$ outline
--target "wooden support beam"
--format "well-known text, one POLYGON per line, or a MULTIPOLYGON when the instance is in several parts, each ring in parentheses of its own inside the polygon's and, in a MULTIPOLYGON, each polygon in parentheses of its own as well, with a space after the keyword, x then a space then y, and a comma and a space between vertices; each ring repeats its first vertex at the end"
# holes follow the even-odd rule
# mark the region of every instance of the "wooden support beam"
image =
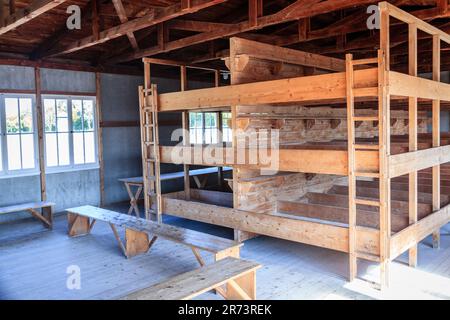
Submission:
POLYGON ((237 50, 234 54, 238 55, 242 53, 250 56, 254 58, 266 59, 272 61, 276 61, 289 64, 299 65, 334 71, 345 71, 345 62, 344 60, 292 49, 280 47, 275 47, 272 45, 245 39, 235 37, 230 40, 237 50))
POLYGON ((68 0, 36 0, 31 3, 28 7, 18 10, 12 15, 8 16, 4 21, 0 30, 0 35, 4 34, 12 30, 45 13, 54 8, 67 1, 68 0))
MULTIPOLYGON (((124 7, 123 4, 122 0, 112 0, 115 9, 120 20, 122 24, 128 22, 128 19, 129 20, 124 7)), ((133 32, 131 31, 126 33, 127 36, 131 45, 134 50, 139 50, 139 47, 136 39, 133 32)), ((99 41, 99 38, 95 38, 95 40, 99 41)))
MULTIPOLYGON (((317 101, 317 91, 321 92, 321 101, 341 99, 343 103, 346 97, 345 78, 345 72, 268 81, 234 85, 203 89, 193 90, 181 93, 176 92, 163 94, 159 95, 160 101, 160 111, 199 110, 197 109, 217 108, 239 104, 244 105, 257 105, 296 102, 317 101)), ((375 98, 378 94, 377 81, 377 69, 355 70, 355 98, 371 96, 375 98)))
MULTIPOLYGON (((79 40, 69 45, 53 51, 48 54, 50 56, 65 54, 74 52, 94 46, 117 38, 126 35, 127 33, 137 31, 183 15, 195 12, 205 8, 207 8, 226 1, 227 0, 191 0, 193 5, 188 9, 182 10, 180 2, 171 6, 159 9, 155 9, 147 15, 121 24, 117 26, 107 29, 101 32, 98 40, 95 40, 93 36, 89 36, 79 40)), ((143 54, 140 58, 144 56, 143 54)))
MULTIPOLYGON (((354 1, 346 0, 339 1, 333 0, 324 1, 316 0, 298 0, 278 12, 270 15, 258 17, 256 26, 250 26, 249 21, 245 21, 227 26, 228 27, 208 32, 198 34, 166 43, 163 51, 157 46, 141 50, 135 53, 122 55, 115 58, 111 59, 111 63, 124 62, 142 58, 146 56, 152 56, 160 53, 167 52, 193 45, 231 36, 281 23, 292 21, 350 7, 354 5, 354 1)), ((373 0, 361 0, 360 5, 377 2, 373 0)))
POLYGON ((40 68, 36 67, 35 70, 35 84, 36 106, 37 123, 38 141, 38 153, 39 159, 40 181, 40 192, 42 201, 47 201, 46 182, 46 169, 45 158, 44 139, 43 116, 42 102, 41 81, 41 75, 40 68))
POLYGON ((16 10, 16 5, 15 0, 9 0, 9 13, 10 15, 14 15, 16 10))
MULTIPOLYGON (((441 146, 440 135, 440 99, 436 99, 432 101, 432 143, 434 148, 441 146)), ((433 80, 439 82, 441 81, 441 40, 439 35, 433 35, 433 51, 432 55, 433 63, 433 80)), ((440 187, 441 183, 440 172, 440 166, 438 165, 432 168, 433 202, 433 210, 437 212, 440 208, 441 201, 440 200, 440 187)), ((439 248, 440 244, 440 229, 437 229, 433 234, 433 248, 439 248)))
POLYGON ((91 16, 92 28, 92 34, 94 39, 97 40, 99 39, 100 26, 99 21, 99 11, 98 13, 99 8, 99 4, 97 0, 92 0, 91 3, 91 12, 92 18, 91 16))
POLYGON ((101 125, 102 121, 102 100, 101 79, 101 75, 98 71, 95 75, 96 81, 96 112, 97 134, 98 155, 99 167, 100 194, 100 206, 104 206, 106 201, 105 196, 104 170, 104 166, 103 143, 103 130, 101 125))
MULTIPOLYGON (((410 97, 409 99, 409 152, 417 151, 418 144, 417 101, 417 97, 410 97)), ((417 197, 418 191, 418 178, 417 171, 409 172, 409 223, 414 225, 418 220, 418 201, 417 197)), ((417 28, 415 24, 409 24, 409 75, 416 77, 417 75, 417 28)), ((409 266, 413 267, 417 267, 417 244, 409 248, 409 266)))
MULTIPOLYGON (((183 146, 190 146, 189 123, 189 112, 185 111, 182 114, 182 118, 183 140, 183 146)), ((183 165, 184 173, 184 183, 185 199, 190 200, 191 189, 190 188, 190 180, 189 167, 188 163, 183 165)), ((186 91, 188 88, 187 71, 185 66, 180 66, 180 75, 181 91, 186 91)))

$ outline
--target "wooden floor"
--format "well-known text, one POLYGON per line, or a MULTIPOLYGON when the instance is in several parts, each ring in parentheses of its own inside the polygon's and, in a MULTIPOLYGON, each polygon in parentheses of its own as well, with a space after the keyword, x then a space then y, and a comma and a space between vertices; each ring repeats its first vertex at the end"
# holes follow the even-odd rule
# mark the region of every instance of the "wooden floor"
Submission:
MULTIPOLYGON (((183 246, 162 240, 157 241, 150 253, 128 260, 123 257, 108 224, 96 223, 91 236, 68 238, 66 216, 56 216, 54 231, 49 231, 32 219, 0 225, 0 299, 107 299, 116 297, 161 281, 177 274, 197 268, 197 263, 190 250, 183 246), (66 284, 68 275, 65 270, 73 264, 81 268, 81 290, 68 290, 66 284)), ((392 287, 382 294, 364 281, 358 280, 350 284, 346 282, 347 268, 347 255, 329 250, 267 237, 260 237, 247 241, 242 250, 242 257, 259 262, 264 266, 257 272, 257 298, 262 299, 397 299, 405 298, 450 299, 450 226, 443 229, 441 249, 435 250, 430 248, 431 239, 425 240, 419 247, 419 268, 411 269, 400 261, 392 264, 392 287)), ((167 217, 166 222, 231 238, 232 232, 228 229, 167 217)), ((377 279, 378 269, 374 264, 362 262, 359 277, 371 280, 377 279)), ((126 213, 127 205, 110 208, 126 213)), ((202 296, 203 299, 220 299, 211 293, 202 296)), ((400 260, 407 261, 403 255, 400 260)), ((212 259, 205 255, 208 262, 212 259)))

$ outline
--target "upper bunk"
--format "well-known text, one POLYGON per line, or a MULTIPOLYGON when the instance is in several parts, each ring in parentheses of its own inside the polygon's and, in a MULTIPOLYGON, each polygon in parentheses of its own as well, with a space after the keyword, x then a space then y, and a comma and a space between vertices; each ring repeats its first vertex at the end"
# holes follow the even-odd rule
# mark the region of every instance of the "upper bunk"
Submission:
MULTIPOLYGON (((298 106, 317 107, 321 106, 342 107, 348 100, 347 83, 349 76, 348 61, 336 58, 266 44, 239 38, 230 38, 230 56, 226 62, 232 77, 232 84, 226 86, 159 94, 155 98, 149 95, 146 99, 157 102, 157 112, 185 111, 198 112, 213 110, 222 110, 238 106, 233 113, 233 128, 239 128, 240 118, 255 118, 255 113, 243 114, 242 110, 256 110, 262 115, 264 108, 281 109, 293 109, 298 106), (285 68, 283 78, 252 82, 250 77, 244 81, 233 82, 233 76, 237 74, 241 75, 255 66, 249 64, 250 58, 280 62, 279 68, 285 68), (285 75, 295 74, 296 66, 312 68, 314 74, 289 77, 285 75), (285 69, 288 64, 291 69, 285 69)), ((382 117, 378 109, 381 96, 389 101, 398 102, 395 106, 407 110, 410 99, 417 99, 419 106, 423 110, 429 111, 436 100, 443 106, 445 101, 450 102, 450 84, 441 82, 436 75, 440 69, 441 43, 450 44, 450 35, 383 1, 379 6, 382 18, 380 28, 380 46, 379 55, 375 58, 361 58, 352 62, 353 91, 352 96, 356 103, 366 106, 370 103, 372 110, 370 115, 357 113, 362 109, 356 109, 354 116, 363 122, 376 122, 382 117), (417 71, 418 58, 414 60, 416 72, 403 73, 399 70, 391 70, 389 65, 391 44, 389 19, 397 21, 393 24, 404 23, 409 28, 426 33, 433 39, 433 79, 418 76, 417 71), (384 91, 380 90, 382 83, 384 91)), ((342 175, 348 175, 348 152, 346 142, 328 141, 324 143, 310 143, 300 140, 295 144, 279 144, 277 148, 268 148, 269 157, 275 159, 275 168, 280 171, 342 175)), ((238 145, 209 148, 205 146, 186 145, 173 147, 160 146, 161 162, 213 166, 236 166, 270 170, 274 162, 268 164, 257 155, 251 158, 252 148, 242 148, 238 145), (236 158, 236 154, 243 154, 245 159, 240 161, 236 158)), ((409 152, 408 137, 400 144, 391 140, 389 152, 384 155, 390 157, 390 177, 394 178, 412 171, 424 169, 430 166, 450 161, 450 147, 442 140, 436 149, 431 135, 423 148, 419 147, 417 152, 409 152)), ((376 176, 380 171, 380 149, 378 140, 358 143, 365 147, 356 151, 356 169, 370 177, 376 176)), ((393 119, 394 103, 388 104, 388 118, 393 119)), ((347 113, 343 108, 342 121, 346 121, 347 113)), ((414 36, 405 40, 413 44, 414 36)), ((415 42, 417 48, 417 36, 415 42)))
MULTIPOLYGON (((249 55, 253 57, 270 57, 271 60, 286 64, 315 68, 319 74, 265 81, 237 84, 227 86, 168 93, 158 95, 158 112, 211 109, 240 105, 273 105, 302 104, 307 105, 345 103, 347 98, 346 87, 346 61, 338 58, 280 47, 268 47, 261 43, 251 41, 251 46, 245 44, 250 40, 236 38, 230 38, 230 54, 227 65, 230 69, 231 77, 236 70, 244 68, 249 55), (239 50, 243 45, 244 51, 239 50)), ((389 94, 392 100, 403 100, 408 98, 433 99, 450 102, 450 85, 442 82, 396 71, 390 70, 389 66, 390 58, 390 48, 396 38, 390 41, 390 21, 395 19, 395 24, 402 23, 409 26, 414 26, 416 32, 421 32, 437 40, 432 51, 441 52, 441 41, 446 45, 450 45, 450 35, 445 32, 386 2, 380 2, 379 11, 385 13, 386 21, 381 21, 380 28, 380 49, 385 54, 386 81, 389 85, 389 94)), ((354 93, 355 101, 370 101, 377 100, 379 96, 379 83, 378 79, 381 66, 377 52, 373 51, 373 57, 360 59, 355 65, 354 76, 354 93)), ((440 59, 440 53, 432 59, 440 59)))

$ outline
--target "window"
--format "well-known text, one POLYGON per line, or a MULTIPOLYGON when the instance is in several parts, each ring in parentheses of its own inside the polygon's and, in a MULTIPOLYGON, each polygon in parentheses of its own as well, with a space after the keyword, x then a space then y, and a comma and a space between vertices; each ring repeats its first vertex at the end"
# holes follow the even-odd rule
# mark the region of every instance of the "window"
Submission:
POLYGON ((195 113, 189 113, 189 122, 190 138, 190 142, 194 144, 214 144, 218 142, 218 131, 217 133, 218 125, 218 113, 214 112, 197 112, 195 113))
POLYGON ((222 128, 223 142, 232 142, 232 138, 231 119, 231 112, 222 112, 222 128))
POLYGON ((91 98, 48 97, 43 98, 45 129, 46 167, 53 168, 57 167, 61 168, 68 167, 89 166, 97 164, 97 160, 95 116, 95 100, 91 98))
POLYGON ((219 129, 223 130, 222 131, 222 142, 232 142, 231 116, 231 112, 195 112, 193 113, 189 113, 189 119, 190 141, 193 144, 214 144, 218 143, 220 135, 219 129), (219 118, 218 120, 219 114, 222 118, 222 128, 218 128, 219 118))
POLYGON ((36 145, 34 107, 34 98, 30 95, 0 95, 0 132, 1 136, 0 143, 0 173, 4 175, 11 174, 16 174, 26 172, 32 172, 37 170, 36 145))

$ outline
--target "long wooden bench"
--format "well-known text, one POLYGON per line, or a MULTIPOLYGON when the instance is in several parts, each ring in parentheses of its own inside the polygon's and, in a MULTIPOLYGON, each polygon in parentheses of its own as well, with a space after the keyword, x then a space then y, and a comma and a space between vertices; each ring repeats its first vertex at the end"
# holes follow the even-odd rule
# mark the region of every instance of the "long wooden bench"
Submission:
POLYGON ((164 282, 137 291, 120 298, 124 300, 188 300, 214 289, 226 299, 231 300, 252 300, 256 299, 256 270, 262 266, 254 262, 229 257, 215 263, 174 277, 164 282), (225 288, 221 287, 225 285, 225 288))
POLYGON ((161 224, 148 220, 104 209, 91 206, 80 207, 68 209, 69 236, 74 237, 89 234, 97 220, 109 223, 122 251, 127 258, 140 254, 146 253, 158 238, 162 238, 168 240, 190 247, 197 260, 201 266, 205 265, 204 261, 199 251, 200 250, 213 253, 216 261, 229 256, 239 258, 241 244, 231 240, 183 228, 165 224, 161 224), (125 243, 123 243, 115 226, 125 227, 125 243), (149 241, 149 235, 152 237, 149 241))
POLYGON ((0 215, 4 214, 15 213, 24 211, 29 213, 43 223, 44 226, 52 230, 53 224, 53 207, 56 203, 45 201, 40 201, 38 202, 33 202, 14 205, 3 207, 0 208, 0 215), (41 212, 37 211, 41 209, 41 212))

